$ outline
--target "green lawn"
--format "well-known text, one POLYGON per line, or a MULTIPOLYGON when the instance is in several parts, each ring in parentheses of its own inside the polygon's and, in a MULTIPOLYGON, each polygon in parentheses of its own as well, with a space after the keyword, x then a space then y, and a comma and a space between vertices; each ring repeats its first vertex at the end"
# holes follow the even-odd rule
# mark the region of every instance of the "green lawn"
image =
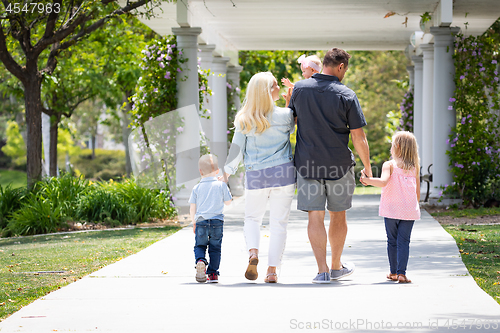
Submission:
POLYGON ((116 230, 33 236, 18 238, 4 238, 0 240, 0 321, 21 308, 46 294, 85 276, 103 267, 139 251, 156 242, 178 231, 180 227, 165 227, 163 228, 139 228, 123 230, 116 230), (56 272, 62 271, 65 273, 42 273, 41 272, 56 272))
POLYGON ((492 215, 500 215, 500 208, 498 207, 486 208, 482 207, 477 209, 465 209, 451 208, 445 211, 439 212, 434 212, 430 215, 435 216, 451 216, 456 218, 459 217, 466 217, 475 218, 483 216, 492 215))
POLYGON ((451 234, 456 241, 460 251, 462 259, 469 272, 475 280, 477 284, 500 304, 500 225, 443 225, 443 228, 451 234))
POLYGON ((7 186, 8 184, 12 184, 12 187, 15 188, 22 187, 27 185, 27 177, 26 172, 21 171, 13 170, 0 169, 0 185, 3 187, 7 186))
POLYGON ((383 188, 371 186, 356 186, 354 193, 354 195, 376 194, 381 194, 381 189, 383 188))

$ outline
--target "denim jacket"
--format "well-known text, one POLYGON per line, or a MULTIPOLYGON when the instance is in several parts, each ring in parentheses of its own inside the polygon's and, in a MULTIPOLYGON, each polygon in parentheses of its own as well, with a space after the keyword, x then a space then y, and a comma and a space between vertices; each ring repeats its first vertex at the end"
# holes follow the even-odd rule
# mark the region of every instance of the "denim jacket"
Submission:
POLYGON ((293 160, 292 151, 290 141, 290 134, 294 132, 295 128, 295 124, 292 111, 288 108, 282 108, 275 106, 273 111, 268 117, 271 126, 265 131, 259 134, 255 134, 255 129, 244 135, 237 126, 234 134, 232 143, 224 170, 226 173, 233 174, 236 172, 240 163, 243 159, 246 171, 259 170, 280 165, 289 162, 293 160))

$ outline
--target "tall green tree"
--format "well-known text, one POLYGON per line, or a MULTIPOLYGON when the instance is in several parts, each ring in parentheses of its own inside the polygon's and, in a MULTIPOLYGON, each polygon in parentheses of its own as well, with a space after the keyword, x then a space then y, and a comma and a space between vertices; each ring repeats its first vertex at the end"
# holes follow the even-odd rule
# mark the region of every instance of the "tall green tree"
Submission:
POLYGON ((246 86, 253 75, 259 72, 264 72, 269 71, 277 78, 279 86, 282 86, 281 81, 282 78, 287 78, 291 80, 302 79, 300 66, 297 61, 302 54, 312 55, 316 53, 315 51, 286 51, 279 50, 275 51, 239 51, 239 62, 243 69, 240 75, 241 96, 244 98, 246 91, 246 86))
POLYGON ((380 167, 382 163, 390 158, 390 134, 386 129, 388 115, 391 111, 398 110, 398 105, 406 92, 405 87, 398 82, 406 80, 408 75, 406 70, 407 60, 403 52, 397 51, 350 51, 351 57, 349 63, 349 67, 344 79, 343 83, 354 91, 357 95, 359 100, 368 125, 364 128, 369 142, 372 165, 380 167))
POLYGON ((88 36, 111 21, 122 15, 128 15, 142 6, 146 16, 151 16, 154 8, 160 4, 161 0, 147 0, 127 1, 122 8, 117 1, 109 0, 94 1, 88 0, 76 0, 66 1, 58 0, 37 2, 44 5, 43 11, 33 11, 16 8, 10 1, 2 0, 0 8, 0 59, 7 70, 20 80, 24 88, 27 129, 27 166, 28 186, 31 187, 41 176, 41 115, 43 108, 41 96, 41 88, 44 75, 52 75, 57 66, 60 53, 79 43, 88 36))
MULTIPOLYGON (((59 65, 51 76, 46 74, 43 86, 42 100, 45 106, 43 112, 51 116, 50 161, 50 175, 55 176, 57 172, 57 130, 63 116, 70 118, 81 103, 87 100, 98 98, 106 104, 107 110, 114 111, 111 116, 119 119, 117 110, 124 97, 130 96, 140 75, 140 51, 146 37, 151 34, 151 30, 134 18, 118 18, 116 24, 105 26, 81 42, 77 48, 71 47, 59 56, 59 65)), ((92 129, 89 133, 93 133, 92 137, 94 142, 101 108, 93 112, 98 112, 97 117, 93 116, 87 124, 93 124, 92 129)), ((124 130, 128 130, 129 120, 123 119, 124 130)), ((88 114, 88 110, 83 113, 88 114)))

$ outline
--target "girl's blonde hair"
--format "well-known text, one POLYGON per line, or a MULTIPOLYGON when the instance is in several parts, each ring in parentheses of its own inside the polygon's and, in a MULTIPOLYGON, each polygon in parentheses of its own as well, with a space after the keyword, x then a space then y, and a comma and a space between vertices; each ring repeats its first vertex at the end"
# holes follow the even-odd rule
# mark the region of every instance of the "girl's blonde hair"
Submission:
POLYGON ((272 113, 275 105, 272 96, 272 90, 274 83, 276 80, 271 72, 261 72, 254 75, 250 80, 247 86, 246 95, 242 108, 240 109, 235 118, 235 126, 240 129, 243 134, 247 134, 254 129, 256 134, 260 134, 270 127, 270 123, 266 116, 272 113))
POLYGON ((322 62, 320 58, 316 55, 312 55, 305 58, 305 59, 316 64, 320 68, 319 72, 321 72, 322 68, 322 62))
POLYGON ((414 168, 417 170, 420 170, 420 162, 418 154, 418 144, 416 139, 413 133, 405 131, 399 131, 394 134, 392 138, 392 147, 391 151, 393 155, 393 158, 396 158, 402 161, 404 170, 410 170, 414 168))

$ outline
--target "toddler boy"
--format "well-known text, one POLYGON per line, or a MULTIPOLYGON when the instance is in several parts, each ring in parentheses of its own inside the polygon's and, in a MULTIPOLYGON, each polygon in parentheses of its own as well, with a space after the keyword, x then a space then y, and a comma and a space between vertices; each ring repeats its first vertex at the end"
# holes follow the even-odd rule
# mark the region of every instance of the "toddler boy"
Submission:
POLYGON ((194 251, 196 263, 196 281, 202 283, 206 282, 213 283, 218 283, 218 271, 221 258, 221 245, 223 233, 223 213, 224 204, 228 205, 232 202, 232 197, 226 183, 218 180, 216 176, 219 171, 217 156, 210 154, 202 156, 199 160, 199 170, 202 178, 198 184, 193 188, 189 201, 190 205, 190 213, 193 224, 193 231, 195 234, 195 242, 194 251), (207 247, 210 259, 210 263, 205 259, 207 247))

